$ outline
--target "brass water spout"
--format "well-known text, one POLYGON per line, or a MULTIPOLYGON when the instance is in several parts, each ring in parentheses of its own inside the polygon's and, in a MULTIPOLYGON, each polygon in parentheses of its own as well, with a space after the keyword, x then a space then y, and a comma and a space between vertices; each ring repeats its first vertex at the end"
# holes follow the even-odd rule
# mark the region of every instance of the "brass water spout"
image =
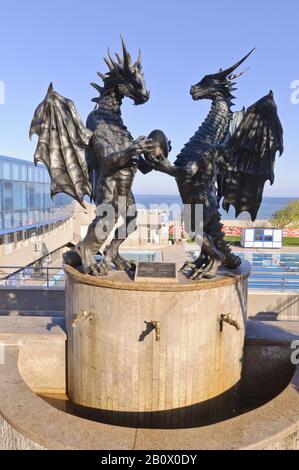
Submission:
POLYGON ((240 325, 237 321, 232 318, 232 314, 230 313, 228 314, 221 314, 220 317, 219 322, 220 320, 220 330, 222 333, 223 329, 223 324, 224 322, 230 325, 235 327, 238 332, 241 328, 240 325))
POLYGON ((93 320, 94 316, 94 313, 92 312, 84 311, 82 310, 81 312, 77 314, 75 319, 72 323, 72 327, 75 328, 76 328, 77 324, 83 321, 88 320, 93 320))
POLYGON ((152 321, 150 322, 153 327, 154 330, 155 328, 156 337, 156 341, 160 341, 160 322, 158 321, 152 321))

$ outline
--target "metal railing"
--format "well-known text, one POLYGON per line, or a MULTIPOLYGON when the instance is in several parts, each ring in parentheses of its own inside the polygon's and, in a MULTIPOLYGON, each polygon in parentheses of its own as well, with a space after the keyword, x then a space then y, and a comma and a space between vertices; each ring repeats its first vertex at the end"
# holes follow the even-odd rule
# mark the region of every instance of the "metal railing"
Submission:
POLYGON ((61 267, 35 266, 0 266, 0 287, 37 286, 50 288, 54 285, 64 286, 64 274, 61 267))

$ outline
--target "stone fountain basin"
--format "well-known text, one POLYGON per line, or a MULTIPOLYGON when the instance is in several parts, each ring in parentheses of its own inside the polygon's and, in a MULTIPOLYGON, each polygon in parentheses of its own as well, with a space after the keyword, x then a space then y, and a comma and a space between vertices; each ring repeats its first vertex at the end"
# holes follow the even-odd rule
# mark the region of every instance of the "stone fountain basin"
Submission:
POLYGON ((145 450, 253 449, 299 449, 299 369, 290 364, 290 345, 292 341, 299 338, 299 322, 277 322, 247 321, 243 397, 249 409, 253 407, 249 403, 257 403, 256 407, 230 419, 206 426, 180 429, 155 429, 129 428, 99 423, 72 415, 54 406, 37 394, 50 395, 55 399, 50 403, 61 402, 59 398, 65 391, 65 346, 64 319, 40 317, 0 317, 0 347, 1 357, 5 359, 0 366, 0 449, 50 449, 145 450))

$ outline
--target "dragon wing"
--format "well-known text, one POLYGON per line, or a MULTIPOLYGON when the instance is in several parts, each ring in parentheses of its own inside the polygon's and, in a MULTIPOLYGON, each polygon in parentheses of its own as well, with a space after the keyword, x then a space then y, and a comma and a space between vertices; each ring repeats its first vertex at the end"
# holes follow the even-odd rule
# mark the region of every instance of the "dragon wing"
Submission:
POLYGON ((223 207, 227 212, 231 204, 235 207, 236 217, 243 211, 249 212, 252 220, 255 220, 261 203, 265 181, 269 180, 272 185, 274 181, 274 165, 277 152, 282 156, 283 150, 283 130, 277 113, 277 109, 274 99, 272 91, 249 108, 248 109, 243 119, 233 134, 225 145, 225 152, 228 157, 230 170, 227 174, 224 186, 223 195, 223 207))
MULTIPOLYGON (((228 163, 228 157, 226 151, 223 151, 223 146, 225 149, 225 145, 221 145, 218 150, 220 150, 217 155, 218 159, 217 176, 217 200, 219 205, 225 191, 225 185, 227 176, 227 172, 230 165, 228 163)), ((231 121, 230 120, 229 130, 226 142, 228 141, 231 136, 235 133, 240 124, 244 118, 245 114, 245 107, 241 111, 237 111, 233 113, 231 121)))
POLYGON ((30 139, 34 133, 38 135, 38 143, 34 157, 34 163, 43 162, 46 166, 49 172, 51 180, 51 197, 61 192, 68 194, 76 200, 84 207, 83 200, 84 195, 91 196, 92 190, 91 184, 89 180, 89 171, 86 157, 90 140, 93 133, 84 126, 77 112, 73 102, 65 98, 56 92, 51 84, 44 100, 36 109, 30 128, 30 139))

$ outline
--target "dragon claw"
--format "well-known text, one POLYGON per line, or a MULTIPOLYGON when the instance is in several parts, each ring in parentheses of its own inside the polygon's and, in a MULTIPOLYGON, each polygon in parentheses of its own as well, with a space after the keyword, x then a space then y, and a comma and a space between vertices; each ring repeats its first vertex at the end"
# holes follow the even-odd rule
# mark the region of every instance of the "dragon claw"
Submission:
POLYGON ((131 271, 136 269, 136 261, 133 260, 129 261, 119 255, 114 259, 112 261, 116 268, 116 270, 120 271, 129 270, 131 271))
POLYGON ((102 262, 98 263, 96 263, 89 268, 90 272, 89 273, 94 276, 99 277, 107 276, 108 272, 112 269, 111 268, 104 260, 102 262))
POLYGON ((180 268, 179 272, 183 273, 184 274, 188 274, 189 271, 193 269, 195 269, 196 265, 192 260, 192 262, 190 261, 186 261, 182 267, 180 268))
POLYGON ((117 271, 122 271, 126 269, 130 269, 131 267, 131 265, 129 261, 125 259, 120 256, 118 256, 114 259, 112 259, 112 263, 114 264, 117 271))
POLYGON ((196 269, 192 274, 190 278, 190 279, 195 280, 202 279, 211 279, 215 277, 221 265, 221 261, 213 259, 211 259, 208 265, 203 268, 196 269))
POLYGON ((187 278, 191 280, 210 279, 216 276, 220 266, 222 262, 221 260, 202 255, 193 262, 191 261, 186 261, 180 270, 187 278))
POLYGON ((90 269, 90 274, 94 276, 99 276, 100 274, 100 270, 99 270, 97 265, 93 265, 95 266, 91 266, 90 269))

